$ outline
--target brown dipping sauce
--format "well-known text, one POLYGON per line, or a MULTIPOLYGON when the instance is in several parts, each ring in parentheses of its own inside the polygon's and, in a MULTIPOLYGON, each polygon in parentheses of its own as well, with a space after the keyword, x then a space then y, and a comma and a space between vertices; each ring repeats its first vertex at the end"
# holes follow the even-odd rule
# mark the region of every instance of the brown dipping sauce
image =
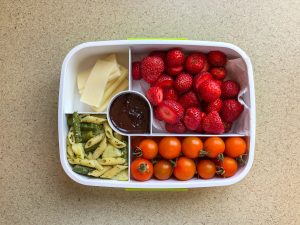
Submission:
POLYGON ((144 98, 137 94, 133 93, 126 93, 115 98, 110 107, 109 115, 112 123, 115 127, 124 133, 150 133, 150 109, 148 104, 144 98))

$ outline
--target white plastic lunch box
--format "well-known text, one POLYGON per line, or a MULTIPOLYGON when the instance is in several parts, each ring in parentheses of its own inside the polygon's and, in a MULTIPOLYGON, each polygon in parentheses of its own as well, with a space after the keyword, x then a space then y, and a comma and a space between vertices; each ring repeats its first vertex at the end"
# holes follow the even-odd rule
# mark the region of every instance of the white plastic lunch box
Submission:
MULTIPOLYGON (((63 62, 61 72, 58 113, 58 126, 59 140, 60 158, 62 166, 68 176, 75 181, 81 184, 92 186, 127 188, 191 188, 221 186, 231 185, 243 179, 249 171, 253 163, 254 158, 256 114, 255 109, 255 99, 253 73, 252 65, 250 59, 245 52, 238 47, 228 43, 203 41, 181 40, 116 40, 112 41, 107 41, 89 42, 81 44, 75 47, 68 53, 63 62), (136 91, 144 95, 144 90, 137 82, 130 79, 132 61, 140 59, 153 50, 167 50, 174 47, 178 47, 187 52, 197 51, 205 53, 214 50, 219 50, 225 53, 229 59, 226 67, 229 77, 239 82, 241 86, 241 90, 239 96, 239 100, 245 107, 244 111, 230 132, 219 135, 197 134, 174 134, 163 131, 157 123, 151 118, 152 125, 151 134, 135 135, 139 136, 196 136, 200 137, 215 136, 227 137, 232 136, 245 136, 248 143, 248 158, 245 166, 241 167, 233 177, 227 178, 220 178, 216 177, 212 179, 206 180, 194 178, 187 181, 180 181, 173 179, 162 181, 154 179, 143 182, 136 181, 130 178, 130 173, 128 181, 120 181, 92 178, 74 173, 67 160, 66 139, 68 131, 67 120, 67 115, 72 114, 75 110, 79 113, 96 114, 88 105, 81 103, 76 83, 76 78, 78 73, 94 65, 97 59, 110 53, 116 53, 118 62, 129 69, 129 91, 136 91)), ((128 135, 128 145, 129 167, 131 160, 131 151, 130 147, 131 135, 128 135)), ((99 114, 107 114, 106 110, 99 114)))

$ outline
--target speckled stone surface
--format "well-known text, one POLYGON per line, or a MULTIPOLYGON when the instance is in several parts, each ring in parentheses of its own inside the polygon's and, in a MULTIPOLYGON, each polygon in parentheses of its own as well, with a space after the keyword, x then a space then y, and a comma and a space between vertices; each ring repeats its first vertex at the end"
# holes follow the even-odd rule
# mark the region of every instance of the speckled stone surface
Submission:
POLYGON ((287 224, 292 225, 300 224, 300 178, 299 174, 300 118, 300 63, 300 4, 298 0, 290 1, 219 1, 215 0, 207 1, 140 1, 136 0, 126 1, 40 1, 26 0, 22 1, 0 0, 0 116, 0 224, 14 225, 21 224, 170 224, 287 224), (57 106, 60 69, 63 58, 72 47, 82 42, 94 40, 124 39, 128 37, 184 37, 197 40, 225 41, 238 45, 248 53, 252 60, 254 70, 257 106, 257 139, 254 165, 248 176, 241 182, 230 187, 197 189, 186 192, 126 192, 122 190, 105 188, 87 187, 77 184, 68 178, 62 169, 59 161, 57 133, 57 106))

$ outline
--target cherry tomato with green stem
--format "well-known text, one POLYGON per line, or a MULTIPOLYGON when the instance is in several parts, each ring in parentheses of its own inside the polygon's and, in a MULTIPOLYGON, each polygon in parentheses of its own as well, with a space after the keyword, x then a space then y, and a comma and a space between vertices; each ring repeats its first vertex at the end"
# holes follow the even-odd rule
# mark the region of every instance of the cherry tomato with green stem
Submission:
POLYGON ((136 180, 141 181, 145 181, 150 180, 153 174, 153 166, 151 162, 149 160, 141 158, 136 158, 132 163, 130 169, 132 177, 136 180))

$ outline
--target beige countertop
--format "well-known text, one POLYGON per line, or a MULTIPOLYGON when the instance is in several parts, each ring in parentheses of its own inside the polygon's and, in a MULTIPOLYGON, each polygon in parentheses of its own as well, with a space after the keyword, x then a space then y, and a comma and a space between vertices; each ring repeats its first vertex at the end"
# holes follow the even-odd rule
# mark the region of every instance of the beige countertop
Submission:
POLYGON ((300 6, 299 1, 268 0, 264 1, 178 1, 66 1, 0 0, 0 78, 1 82, 0 95, 0 145, 0 224, 172 224, 300 224, 300 181, 299 170, 300 122, 299 118, 300 104, 299 82, 300 66, 300 6), (127 192, 123 190, 82 186, 69 179, 61 167, 59 159, 57 133, 57 111, 58 91, 61 63, 68 51, 74 46, 83 42, 95 40, 125 39, 129 37, 184 37, 197 40, 225 41, 236 44, 246 51, 253 60, 257 106, 257 138, 254 164, 248 176, 238 184, 227 187, 195 189, 187 192, 127 192))

